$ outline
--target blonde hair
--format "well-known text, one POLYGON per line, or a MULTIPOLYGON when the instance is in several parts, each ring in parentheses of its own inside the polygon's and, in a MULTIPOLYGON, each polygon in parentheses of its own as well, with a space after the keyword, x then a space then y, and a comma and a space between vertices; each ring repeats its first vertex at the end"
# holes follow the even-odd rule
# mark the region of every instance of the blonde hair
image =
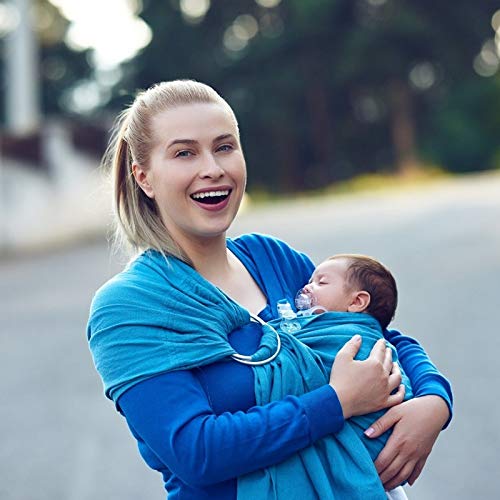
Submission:
POLYGON ((162 222, 156 202, 145 194, 137 183, 132 173, 132 167, 134 163, 148 169, 151 151, 154 144, 154 132, 151 126, 152 118, 161 112, 180 106, 198 103, 219 104, 225 108, 233 119, 238 130, 237 120, 229 104, 212 88, 205 84, 191 80, 176 80, 157 84, 138 93, 133 103, 118 116, 109 145, 103 158, 103 165, 110 167, 112 179, 115 220, 114 245, 128 247, 136 252, 152 249, 158 250, 166 256, 170 255, 189 263, 188 257, 173 239, 162 222))

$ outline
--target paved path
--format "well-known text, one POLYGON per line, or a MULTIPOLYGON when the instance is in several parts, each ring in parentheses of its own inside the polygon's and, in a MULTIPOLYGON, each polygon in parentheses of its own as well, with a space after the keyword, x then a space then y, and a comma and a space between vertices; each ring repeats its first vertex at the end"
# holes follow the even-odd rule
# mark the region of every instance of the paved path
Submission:
MULTIPOLYGON (((499 311, 498 287, 500 280, 500 177, 482 176, 399 194, 368 195, 276 204, 270 207, 247 210, 236 223, 233 233, 255 230, 278 235, 318 260, 335 252, 364 252, 380 258, 396 273, 401 297, 395 325, 418 337, 441 369, 453 380, 456 402, 453 426, 440 437, 421 479, 408 492, 412 499, 436 500, 445 498, 460 500, 496 498, 500 483, 498 474, 500 441, 498 426, 500 403, 496 397, 497 359, 500 348, 500 331, 487 317, 499 311)), ((101 395, 101 386, 92 366, 85 339, 86 312, 93 290, 121 267, 116 258, 109 257, 105 244, 101 242, 37 257, 0 261, 0 335, 2 358, 0 384, 2 429, 0 499, 5 500, 152 500, 164 498, 160 477, 142 464, 124 421, 101 395)))

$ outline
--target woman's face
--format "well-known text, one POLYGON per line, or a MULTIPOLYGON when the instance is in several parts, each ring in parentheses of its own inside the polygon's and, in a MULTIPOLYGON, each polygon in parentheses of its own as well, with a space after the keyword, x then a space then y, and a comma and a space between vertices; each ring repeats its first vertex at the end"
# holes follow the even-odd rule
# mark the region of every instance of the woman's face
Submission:
POLYGON ((184 105, 164 111, 153 117, 152 126, 154 145, 151 152, 149 165, 145 168, 137 165, 133 166, 134 176, 146 195, 155 200, 164 223, 174 240, 181 244, 186 240, 211 238, 224 234, 232 222, 238 210, 246 186, 246 166, 238 135, 237 127, 232 116, 224 106, 217 104, 196 104, 184 105))

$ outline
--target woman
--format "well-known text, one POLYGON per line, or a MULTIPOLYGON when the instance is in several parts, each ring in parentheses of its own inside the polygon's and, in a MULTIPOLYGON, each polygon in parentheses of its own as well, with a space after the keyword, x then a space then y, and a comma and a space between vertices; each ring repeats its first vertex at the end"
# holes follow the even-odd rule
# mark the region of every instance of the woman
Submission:
MULTIPOLYGON (((210 87, 193 81, 164 82, 138 95, 133 105, 122 116, 120 126, 110 148, 113 166, 116 213, 122 233, 134 249, 142 253, 95 294, 87 332, 96 367, 103 379, 106 393, 124 416, 147 464, 162 473, 170 499, 237 498, 238 478, 293 458, 328 436, 340 434, 348 417, 393 407, 365 433, 372 438, 393 427, 393 434, 374 464, 385 489, 390 490, 405 481, 415 482, 439 433, 450 417, 451 395, 449 385, 415 341, 392 330, 386 333, 413 385, 416 398, 403 403, 404 391, 400 386, 401 376, 383 342, 377 342, 366 362, 353 361, 361 340, 349 340, 336 358, 328 383, 303 394, 264 404, 256 396, 263 365, 273 366, 289 351, 266 327, 257 323, 277 317, 276 301, 285 298, 291 299, 315 269, 309 258, 274 238, 248 234, 231 241, 225 235, 236 214, 245 189, 246 169, 236 118, 228 104, 210 87)), ((303 477, 291 477, 291 487, 302 485, 303 477)), ((312 491, 295 498, 313 498, 318 495, 312 491)), ((262 492, 259 498, 274 498, 274 492, 262 492)))

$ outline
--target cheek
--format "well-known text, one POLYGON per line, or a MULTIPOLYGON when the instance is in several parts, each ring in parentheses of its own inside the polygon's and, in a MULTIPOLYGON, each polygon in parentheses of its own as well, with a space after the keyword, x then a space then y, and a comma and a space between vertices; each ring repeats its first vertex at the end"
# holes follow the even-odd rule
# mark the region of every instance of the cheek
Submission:
POLYGON ((317 300, 319 304, 326 299, 328 295, 324 292, 326 291, 320 287, 313 287, 311 291, 317 300))
POLYGON ((235 160, 229 168, 232 170, 232 174, 236 177, 236 176, 241 179, 246 179, 247 174, 246 165, 244 158, 242 154, 239 154, 238 158, 235 160))
POLYGON ((157 179, 157 189, 161 192, 162 196, 166 199, 178 196, 188 188, 192 182, 193 177, 187 169, 169 169, 169 171, 165 171, 160 178, 157 179))
POLYGON ((243 168, 243 170, 241 176, 241 177, 245 184, 246 184, 247 174, 246 168, 243 168))
POLYGON ((334 290, 332 290, 327 287, 318 287, 315 293, 318 305, 322 305, 324 307, 329 310, 337 310, 339 307, 338 301, 334 290))
POLYGON ((247 171, 245 159, 242 156, 242 162, 241 169, 243 173, 243 175, 246 179, 247 173, 247 171))

